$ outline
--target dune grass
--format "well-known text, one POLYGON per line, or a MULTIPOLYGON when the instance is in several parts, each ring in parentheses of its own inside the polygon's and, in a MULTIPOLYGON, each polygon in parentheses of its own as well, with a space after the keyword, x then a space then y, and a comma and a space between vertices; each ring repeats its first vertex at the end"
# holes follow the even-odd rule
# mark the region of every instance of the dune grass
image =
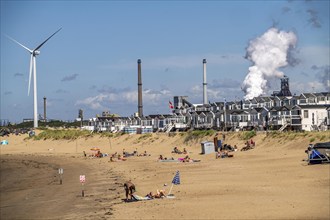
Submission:
POLYGON ((299 132, 291 131, 287 132, 271 131, 272 132, 267 132, 267 135, 265 136, 263 140, 270 139, 279 139, 284 141, 289 140, 289 141, 296 140, 302 138, 308 138, 309 142, 322 141, 330 141, 330 131, 308 132, 307 131, 303 132, 299 132))
POLYGON ((89 131, 85 130, 67 129, 52 130, 48 129, 44 129, 37 135, 28 138, 30 138, 34 140, 45 140, 49 139, 54 140, 74 140, 82 137, 85 138, 91 137, 94 135, 89 131))
POLYGON ((188 143, 193 141, 197 141, 204 137, 208 136, 212 136, 217 132, 214 130, 193 130, 195 131, 191 131, 187 132, 184 138, 184 143, 188 143))
POLYGON ((239 133, 239 138, 243 140, 248 140, 255 136, 256 136, 256 131, 252 130, 253 131, 246 131, 239 133))
MULTIPOLYGON (((32 137, 28 137, 27 139, 40 140, 75 140, 79 138, 87 138, 95 136, 102 138, 116 138, 126 134, 121 132, 117 133, 104 132, 100 133, 92 133, 86 130, 72 129, 41 129, 39 134, 32 137)), ((291 141, 296 140, 302 138, 307 138, 309 142, 318 142, 316 141, 325 142, 330 141, 330 131, 310 132, 296 132, 292 131, 286 132, 270 131, 266 133, 266 136, 261 140, 273 139, 277 139, 280 141, 291 141)), ((193 130, 193 131, 174 133, 168 137, 174 137, 178 134, 182 138, 184 143, 194 142, 201 141, 202 138, 215 136, 214 135, 218 132, 214 130, 193 130)), ((257 132, 253 131, 245 131, 241 132, 236 132, 230 133, 230 138, 237 137, 242 140, 248 140, 257 135, 257 132)), ((136 140, 137 143, 148 141, 153 142, 160 138, 150 133, 139 135, 139 136, 136 140)), ((128 135, 126 139, 131 138, 128 135)))

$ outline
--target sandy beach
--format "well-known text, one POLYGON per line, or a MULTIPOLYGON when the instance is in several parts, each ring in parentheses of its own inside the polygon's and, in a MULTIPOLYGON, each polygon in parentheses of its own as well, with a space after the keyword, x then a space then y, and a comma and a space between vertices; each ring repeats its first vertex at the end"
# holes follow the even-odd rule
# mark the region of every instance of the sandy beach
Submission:
MULTIPOLYGON (((9 141, 9 145, 0 145, 1 154, 0 219, 330 219, 330 164, 307 165, 305 152, 313 133, 290 140, 281 138, 268 138, 265 133, 259 133, 253 138, 257 145, 253 150, 232 152, 235 157, 216 159, 214 154, 201 155, 200 142, 204 140, 212 141, 214 137, 208 137, 193 142, 185 143, 182 134, 170 135, 161 133, 150 136, 136 135, 123 135, 111 138, 103 138, 96 136, 69 141, 65 140, 47 140, 35 141, 26 139, 27 135, 0 137, 9 141), (136 185, 137 195, 144 196, 151 191, 155 193, 157 189, 165 189, 167 193, 171 186, 171 182, 177 170, 180 171, 181 184, 173 187, 174 199, 155 199, 146 201, 124 202, 125 197, 123 183, 130 179, 136 185), (122 153, 123 149, 132 153, 136 148, 140 154, 145 151, 151 156, 128 157, 126 161, 110 162, 109 157, 100 158, 84 157, 83 150, 90 156, 93 145, 99 147, 103 153, 122 153), (187 149, 190 157, 202 161, 193 163, 158 162, 158 155, 177 158, 183 156, 170 153, 174 146, 187 149), (83 187, 79 180, 80 175, 86 175, 86 182, 83 187), (61 185, 58 168, 63 168, 64 172, 61 185)), ((226 144, 237 145, 240 150, 244 145, 244 141, 240 139, 238 133, 227 133, 226 144)), ((322 142, 330 141, 330 132, 322 132, 318 137, 326 135, 322 142)))

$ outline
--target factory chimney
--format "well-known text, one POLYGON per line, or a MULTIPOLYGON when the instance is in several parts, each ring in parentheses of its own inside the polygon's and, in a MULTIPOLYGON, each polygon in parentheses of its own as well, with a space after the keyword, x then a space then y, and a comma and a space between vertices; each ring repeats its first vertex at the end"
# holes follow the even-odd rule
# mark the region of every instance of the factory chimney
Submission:
POLYGON ((46 97, 42 98, 44 99, 44 121, 46 124, 46 97))
POLYGON ((203 104, 208 104, 207 93, 207 89, 206 74, 206 59, 203 59, 203 104))
POLYGON ((141 117, 143 116, 143 112, 142 97, 142 85, 141 68, 141 59, 139 59, 137 60, 138 66, 138 116, 141 117))

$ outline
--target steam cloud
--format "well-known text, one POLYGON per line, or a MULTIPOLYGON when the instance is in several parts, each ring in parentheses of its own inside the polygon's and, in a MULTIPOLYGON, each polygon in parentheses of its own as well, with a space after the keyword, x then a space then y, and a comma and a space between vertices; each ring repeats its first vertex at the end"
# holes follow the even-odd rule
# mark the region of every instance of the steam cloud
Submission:
POLYGON ((271 28, 261 36, 253 40, 251 40, 247 49, 247 59, 253 62, 253 66, 249 67, 249 72, 245 78, 242 84, 242 89, 245 94, 244 99, 250 99, 265 94, 267 87, 267 80, 274 77, 283 77, 284 73, 278 70, 280 68, 288 65, 288 60, 289 52, 295 45, 297 41, 296 35, 292 32, 279 31, 279 30, 275 28, 271 28))

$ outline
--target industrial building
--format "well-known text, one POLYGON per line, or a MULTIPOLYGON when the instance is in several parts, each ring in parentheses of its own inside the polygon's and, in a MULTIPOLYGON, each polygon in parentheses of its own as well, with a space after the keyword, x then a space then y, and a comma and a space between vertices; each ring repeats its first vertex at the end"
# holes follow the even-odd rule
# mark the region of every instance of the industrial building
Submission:
POLYGON ((313 131, 326 130, 330 129, 330 92, 312 93, 303 93, 299 95, 292 95, 289 88, 289 78, 285 75, 281 80, 281 90, 272 94, 271 96, 262 96, 247 100, 218 102, 209 102, 207 96, 206 65, 206 59, 203 59, 203 104, 194 104, 188 101, 188 96, 174 96, 172 114, 143 116, 142 93, 141 60, 138 58, 138 113, 130 117, 121 117, 113 115, 97 117, 89 120, 88 128, 95 131, 123 132, 128 133, 168 132, 179 131, 183 131, 191 129, 212 129, 226 131, 253 130, 280 130, 313 131))

